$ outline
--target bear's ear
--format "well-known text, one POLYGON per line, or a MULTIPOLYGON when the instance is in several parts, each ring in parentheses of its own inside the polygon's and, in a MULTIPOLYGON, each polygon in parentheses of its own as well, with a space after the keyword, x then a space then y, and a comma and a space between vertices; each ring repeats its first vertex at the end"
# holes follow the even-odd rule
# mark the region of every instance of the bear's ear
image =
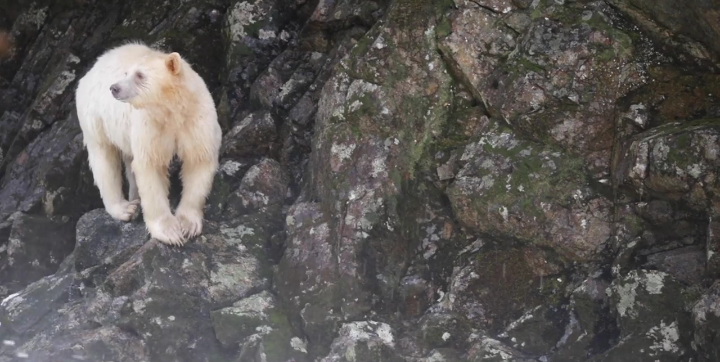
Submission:
POLYGON ((180 55, 176 52, 172 52, 174 53, 169 54, 165 62, 167 67, 171 74, 176 75, 180 74, 181 68, 181 62, 180 55))

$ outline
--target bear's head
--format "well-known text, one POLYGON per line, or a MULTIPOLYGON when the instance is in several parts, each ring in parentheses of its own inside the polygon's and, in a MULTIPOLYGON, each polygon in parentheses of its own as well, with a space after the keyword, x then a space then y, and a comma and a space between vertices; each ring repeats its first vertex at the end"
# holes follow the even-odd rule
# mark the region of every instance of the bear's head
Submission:
POLYGON ((115 99, 129 104, 136 108, 141 109, 168 103, 168 99, 176 92, 182 81, 184 63, 179 54, 175 52, 168 54, 158 52, 143 57, 134 64, 128 68, 124 78, 111 85, 110 91, 115 99))

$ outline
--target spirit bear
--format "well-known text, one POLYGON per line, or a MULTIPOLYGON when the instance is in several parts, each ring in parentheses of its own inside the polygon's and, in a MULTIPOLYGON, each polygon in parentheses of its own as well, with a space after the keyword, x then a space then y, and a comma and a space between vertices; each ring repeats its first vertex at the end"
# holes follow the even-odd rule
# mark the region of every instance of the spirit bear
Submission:
POLYGON ((88 151, 89 164, 106 210, 115 219, 129 222, 141 204, 147 230, 153 238, 170 245, 183 245, 186 237, 192 237, 201 233, 203 224, 203 210, 218 165, 219 149, 222 137, 214 102, 204 81, 178 53, 164 53, 140 43, 129 43, 106 51, 79 82, 76 92, 76 106, 84 144, 88 151), (168 197, 169 190, 168 167, 175 153, 182 162, 181 178, 183 186, 181 200, 173 216, 168 197), (121 159, 125 166, 125 173, 129 186, 129 200, 124 197, 122 190, 121 159))

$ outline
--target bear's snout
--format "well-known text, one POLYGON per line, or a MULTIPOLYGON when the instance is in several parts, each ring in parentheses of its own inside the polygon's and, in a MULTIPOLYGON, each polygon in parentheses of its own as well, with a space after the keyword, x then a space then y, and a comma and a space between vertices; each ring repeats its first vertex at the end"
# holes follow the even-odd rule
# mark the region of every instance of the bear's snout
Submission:
POLYGON ((117 98, 120 91, 120 87, 116 84, 114 84, 110 86, 110 90, 113 96, 113 97, 117 98))

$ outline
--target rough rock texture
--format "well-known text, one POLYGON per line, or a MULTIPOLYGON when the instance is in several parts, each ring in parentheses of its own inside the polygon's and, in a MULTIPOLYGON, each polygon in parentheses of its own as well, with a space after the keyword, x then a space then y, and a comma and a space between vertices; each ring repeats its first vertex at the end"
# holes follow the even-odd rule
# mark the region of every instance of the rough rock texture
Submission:
POLYGON ((599 361, 633 357, 633 359, 640 361, 669 360, 680 360, 690 355, 691 325, 689 313, 684 310, 686 306, 682 285, 663 272, 639 270, 631 271, 626 277, 614 280, 608 291, 614 311, 617 317, 620 334, 620 342, 609 350, 593 359, 599 361))
POLYGON ((720 358, 720 350, 716 343, 710 343, 710 341, 716 341, 719 335, 718 330, 713 325, 717 324, 720 317, 720 283, 716 282, 702 297, 692 308, 692 316, 695 328, 694 339, 694 343, 699 346, 698 350, 699 358, 710 361, 720 358))
MULTIPOLYGON (((501 362, 718 361, 720 330, 720 107, 720 5, 717 1, 409 0, 221 0, 81 2, 0 0, 0 298, 0 361, 366 362, 501 362), (97 56, 109 46, 137 38, 162 49, 181 52, 205 79, 215 99, 224 135, 220 163, 208 201, 204 233, 181 248, 171 248, 150 239, 141 218, 125 224, 111 219, 103 209, 90 172, 74 107, 73 88, 97 56)), ((172 165, 171 201, 177 203, 181 191, 176 163, 172 165)))
POLYGON ((621 29, 612 26, 608 15, 608 5, 600 1, 585 3, 568 2, 565 6, 549 1, 534 2, 530 9, 513 11, 514 6, 499 5, 500 10, 491 11, 470 1, 457 1, 457 9, 449 14, 448 34, 441 42, 441 50, 460 78, 483 103, 491 114, 505 120, 516 132, 549 144, 556 144, 583 155, 590 172, 607 172, 614 132, 614 101, 642 83, 645 75, 640 61, 634 57, 636 50, 632 39, 621 29))
POLYGON ((466 163, 448 189, 448 195, 459 220, 470 229, 499 237, 510 237, 541 245, 546 244, 569 258, 584 261, 592 258, 599 253, 611 235, 611 202, 597 193, 589 184, 585 174, 582 160, 563 153, 559 150, 518 139, 510 128, 505 127, 493 121, 482 132, 480 139, 466 146, 458 161, 466 163))
POLYGON ((687 1, 667 0, 657 1, 635 0, 610 0, 609 3, 620 8, 651 34, 659 41, 669 46, 686 52, 699 60, 711 60, 717 63, 720 58, 720 41, 717 37, 720 33, 720 14, 718 10, 719 3, 715 1, 687 1))

